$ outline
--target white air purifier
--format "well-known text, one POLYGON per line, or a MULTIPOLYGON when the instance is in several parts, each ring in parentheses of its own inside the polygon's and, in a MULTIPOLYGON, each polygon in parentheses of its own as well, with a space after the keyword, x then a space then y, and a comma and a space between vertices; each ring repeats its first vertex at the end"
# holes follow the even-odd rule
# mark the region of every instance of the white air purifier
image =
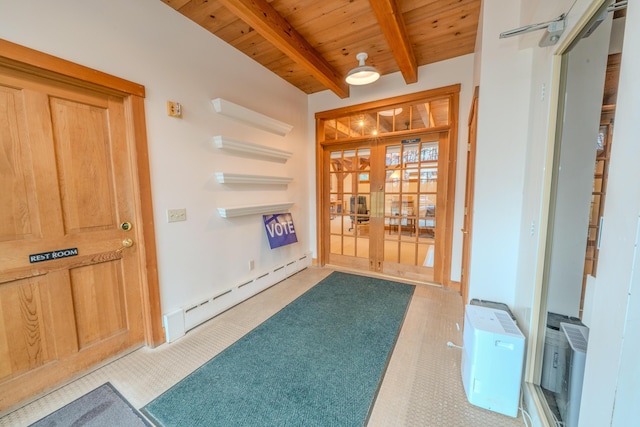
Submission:
POLYGON ((565 427, 578 427, 582 393, 588 343, 589 329, 585 326, 576 325, 568 323, 560 323, 562 331, 564 332, 571 349, 567 362, 568 366, 567 373, 563 382, 563 387, 562 391, 556 398, 561 416, 565 427))
POLYGON ((475 305, 466 305, 461 369, 463 386, 469 402, 477 406, 512 417, 517 417, 518 411, 523 364, 525 338, 509 314, 502 310, 475 305))

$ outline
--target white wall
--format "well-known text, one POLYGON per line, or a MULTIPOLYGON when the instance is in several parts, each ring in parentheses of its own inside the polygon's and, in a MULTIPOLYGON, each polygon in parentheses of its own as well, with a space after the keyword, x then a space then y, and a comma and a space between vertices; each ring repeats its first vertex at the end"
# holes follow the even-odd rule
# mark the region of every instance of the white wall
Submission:
MULTIPOLYGON (((406 85, 400 72, 384 76, 372 84, 364 86, 351 86, 349 98, 341 99, 328 90, 310 95, 308 103, 308 139, 311 145, 315 143, 315 113, 386 98, 398 96, 461 83, 461 89, 459 101, 460 107, 458 114, 458 148, 457 157, 453 244, 451 280, 460 281, 460 274, 462 250, 462 236, 459 231, 462 227, 464 203, 464 192, 466 168, 466 144, 468 140, 468 128, 467 120, 473 92, 473 54, 419 67, 418 72, 418 82, 410 85, 406 85)), ((315 194, 315 181, 312 175, 309 185, 309 194, 315 194)), ((315 199, 311 197, 309 211, 315 212, 315 199)), ((312 235, 312 246, 316 257, 317 241, 312 235)), ((312 218, 311 228, 315 230, 317 218, 312 218)), ((315 155, 310 160, 310 165, 315 165, 315 155)), ((315 170, 315 166, 311 166, 311 170, 315 170)))
MULTIPOLYGON (((631 426, 640 415, 638 382, 640 378, 640 368, 637 363, 637 355, 640 350, 640 309, 637 295, 640 278, 637 272, 638 253, 637 246, 640 209, 640 189, 636 184, 640 177, 637 160, 640 155, 640 147, 637 143, 637 122, 640 115, 640 88, 637 78, 640 72, 640 61, 635 53, 639 50, 640 31, 632 22, 640 22, 640 10, 632 4, 628 9, 614 136, 605 219, 597 278, 591 307, 584 308, 591 313, 589 347, 580 419, 580 426, 631 426)), ((549 93, 555 89, 550 86, 554 51, 571 32, 579 19, 594 1, 578 0, 568 5, 563 11, 571 9, 566 21, 568 26, 556 47, 539 48, 534 45, 531 82, 531 113, 527 129, 529 140, 527 150, 522 222, 520 237, 517 281, 515 289, 516 299, 516 314, 525 335, 531 334, 532 306, 534 299, 538 243, 542 240, 537 227, 542 216, 542 189, 549 118, 549 93)), ((536 17, 523 17, 523 22, 512 27, 543 21, 555 17, 541 15, 539 10, 546 10, 547 2, 539 0, 537 7, 527 7, 536 17)), ((499 97, 500 89, 495 89, 490 95, 499 97)), ((533 45, 521 42, 521 49, 533 45)), ((536 43, 542 35, 538 33, 535 37, 536 43)))
POLYGON ((640 49, 640 27, 634 24, 640 23, 640 6, 630 1, 627 12, 610 167, 597 278, 595 283, 588 350, 580 420, 580 426, 603 425, 625 426, 635 424, 640 416, 639 398, 640 366, 637 362, 640 351, 640 305, 638 299, 640 280, 638 272, 640 259, 638 253, 640 214, 640 171, 638 164, 640 149, 638 142, 638 120, 640 116, 640 57, 636 54, 640 49))
POLYGON ((303 93, 158 0, 121 0, 99 1, 65 0, 28 0, 22 1, 0 0, 0 37, 143 85, 148 93, 145 101, 162 307, 164 313, 203 299, 311 249, 308 195, 307 96, 303 93), (299 243, 274 250, 269 249, 261 216, 243 217, 229 220, 220 218, 216 208, 220 206, 274 202, 291 201, 295 203, 291 210, 296 226, 299 243), (216 114, 209 100, 221 97, 293 125, 293 131, 284 138, 237 123, 216 114), (210 140, 215 135, 223 135, 294 152, 286 164, 238 158, 211 147, 210 140), (257 190, 253 187, 233 188, 219 184, 212 177, 215 172, 235 172, 294 177, 288 189, 272 188, 257 190), (187 208, 187 221, 169 224, 165 221, 168 208, 187 208), (182 120, 166 116, 167 100, 183 103, 184 115, 182 120), (249 260, 255 260, 255 271, 249 271, 249 260))
POLYGON ((520 9, 518 3, 505 0, 483 2, 482 17, 482 49, 479 79, 480 93, 479 97, 472 250, 469 280, 469 298, 478 298, 501 302, 514 306, 523 197, 524 174, 526 163, 525 153, 527 149, 531 83, 532 49, 519 49, 518 38, 498 39, 499 33, 520 26, 520 9))
MULTIPOLYGON (((525 157, 525 167, 523 191, 523 199, 518 262, 513 311, 518 319, 520 328, 526 336, 530 337, 536 279, 536 270, 540 261, 538 257, 539 244, 546 238, 540 235, 540 225, 546 213, 542 212, 545 163, 547 153, 547 140, 549 132, 549 112, 552 88, 552 74, 554 46, 541 48, 537 45, 543 35, 543 31, 535 31, 517 36, 521 49, 532 48, 532 72, 531 77, 529 122, 527 128, 527 143, 525 157)), ((544 0, 523 2, 522 20, 517 26, 523 26, 534 23, 545 22, 555 18, 570 8, 574 0, 568 0, 549 2, 544 0)))

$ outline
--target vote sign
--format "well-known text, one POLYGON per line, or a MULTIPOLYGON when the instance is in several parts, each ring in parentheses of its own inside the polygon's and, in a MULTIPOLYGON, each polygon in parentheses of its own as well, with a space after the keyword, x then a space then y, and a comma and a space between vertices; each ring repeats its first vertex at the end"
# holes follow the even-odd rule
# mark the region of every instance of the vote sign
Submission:
POLYGON ((270 247, 271 249, 298 242, 297 237, 291 213, 278 213, 280 214, 263 215, 263 218, 270 247))

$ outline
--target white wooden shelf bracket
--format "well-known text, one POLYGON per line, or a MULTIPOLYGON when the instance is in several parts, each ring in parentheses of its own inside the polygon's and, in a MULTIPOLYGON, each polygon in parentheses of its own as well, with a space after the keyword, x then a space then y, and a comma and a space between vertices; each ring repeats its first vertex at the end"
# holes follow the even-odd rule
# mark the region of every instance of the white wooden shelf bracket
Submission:
POLYGON ((211 101, 216 112, 249 125, 258 129, 264 130, 281 136, 285 136, 292 130, 293 126, 284 122, 272 118, 221 98, 216 98, 211 101))

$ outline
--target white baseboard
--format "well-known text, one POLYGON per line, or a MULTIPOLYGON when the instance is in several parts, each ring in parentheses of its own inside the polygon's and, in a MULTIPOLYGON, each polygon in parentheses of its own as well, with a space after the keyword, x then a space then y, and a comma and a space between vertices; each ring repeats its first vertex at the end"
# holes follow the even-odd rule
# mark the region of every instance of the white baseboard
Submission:
POLYGON ((166 341, 170 343, 185 335, 188 331, 243 301, 270 287, 292 275, 312 265, 312 257, 310 252, 276 266, 265 273, 233 286, 228 289, 200 302, 163 315, 163 324, 165 329, 166 341))

